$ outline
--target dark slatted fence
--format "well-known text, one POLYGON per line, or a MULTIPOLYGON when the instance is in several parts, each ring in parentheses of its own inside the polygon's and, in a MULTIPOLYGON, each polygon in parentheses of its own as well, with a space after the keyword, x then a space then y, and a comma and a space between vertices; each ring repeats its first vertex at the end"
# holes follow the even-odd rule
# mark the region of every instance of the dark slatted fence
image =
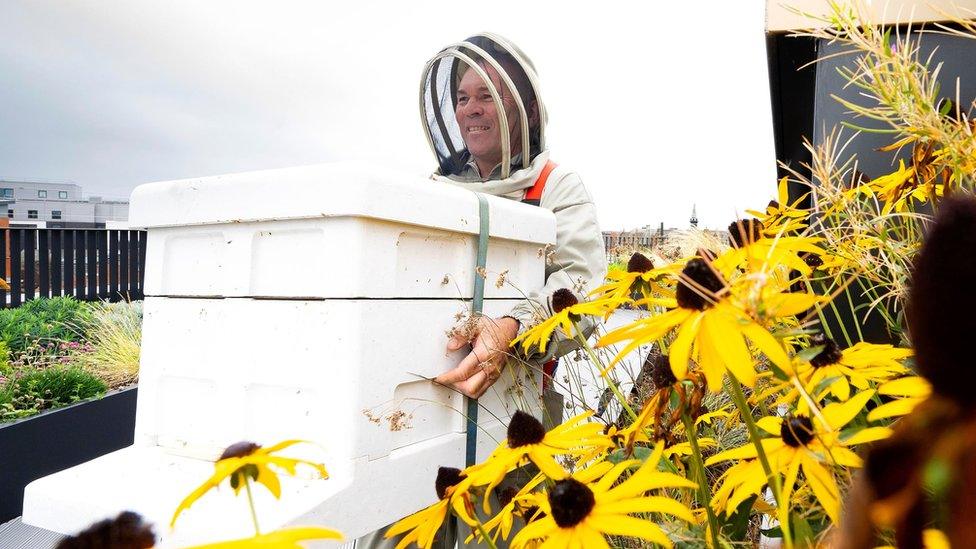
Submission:
POLYGON ((0 291, 0 307, 18 307, 23 301, 41 297, 72 296, 80 300, 105 300, 114 301, 143 299, 146 233, 138 230, 5 228, 0 230, 0 276, 10 284, 10 291, 0 291))

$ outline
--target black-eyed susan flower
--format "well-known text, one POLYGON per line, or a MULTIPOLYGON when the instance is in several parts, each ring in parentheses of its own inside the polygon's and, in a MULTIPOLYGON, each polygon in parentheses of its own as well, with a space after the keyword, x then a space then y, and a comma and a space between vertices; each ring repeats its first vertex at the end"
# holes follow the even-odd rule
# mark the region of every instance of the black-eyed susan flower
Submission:
POLYGON ((646 401, 636 419, 629 425, 619 430, 617 434, 628 455, 632 452, 634 445, 639 442, 648 442, 647 429, 652 431, 654 440, 661 440, 668 444, 672 442, 670 434, 673 428, 680 420, 683 413, 689 414, 693 419, 697 419, 705 392, 705 379, 703 373, 695 371, 689 372, 685 380, 679 381, 672 372, 668 356, 657 352, 648 354, 645 366, 650 368, 650 376, 656 390, 646 401), (675 405, 669 409, 673 396, 675 400, 675 405))
POLYGON ((590 295, 595 296, 597 300, 609 300, 615 303, 623 303, 633 300, 635 295, 640 296, 640 300, 646 301, 664 297, 673 297, 673 277, 681 268, 681 263, 673 263, 657 268, 652 260, 637 251, 629 260, 626 271, 622 270, 615 270, 608 272, 607 277, 608 283, 592 291, 590 295))
POLYGON ((586 421, 593 413, 586 412, 576 416, 547 432, 539 421, 528 413, 516 411, 509 423, 506 439, 482 463, 471 466, 464 471, 474 486, 487 485, 484 502, 485 513, 490 512, 489 495, 509 471, 530 461, 536 465, 549 479, 560 479, 566 476, 566 470, 555 460, 556 455, 577 456, 591 453, 596 449, 605 449, 613 446, 610 438, 602 432, 603 428, 600 424, 586 421))
POLYGON ((931 395, 932 391, 931 385, 923 378, 919 376, 907 376, 882 383, 877 388, 878 394, 895 398, 871 410, 868 414, 867 419, 873 421, 904 416, 910 413, 931 395))
POLYGON ((291 446, 306 441, 296 440, 287 440, 266 448, 252 442, 238 442, 226 448, 216 463, 214 474, 192 492, 179 504, 171 520, 171 526, 174 525, 179 515, 207 492, 216 487, 228 478, 236 495, 251 480, 264 485, 277 499, 281 493, 279 475, 270 467, 273 466, 294 477, 298 465, 305 465, 313 469, 323 478, 329 478, 324 465, 307 460, 278 456, 273 454, 291 446))
POLYGON ((784 177, 778 182, 777 199, 769 202, 764 212, 746 210, 749 214, 758 217, 762 224, 764 235, 771 237, 779 235, 787 235, 801 231, 807 226, 806 220, 809 215, 809 211, 798 207, 810 193, 804 193, 791 203, 789 199, 788 177, 784 177))
POLYGON ((537 348, 539 353, 544 353, 553 333, 559 328, 569 338, 573 337, 576 323, 580 321, 583 315, 604 316, 616 308, 620 304, 605 300, 580 302, 574 293, 570 290, 563 288, 553 293, 551 300, 551 306, 553 313, 550 317, 523 332, 511 342, 511 346, 521 345, 526 354, 537 348))
MULTIPOLYGON (((598 342, 599 347, 630 340, 614 360, 614 364, 639 346, 659 340, 674 330, 676 334, 669 350, 671 370, 678 380, 686 379, 691 359, 695 359, 705 376, 710 390, 717 393, 722 387, 722 380, 726 369, 743 383, 751 387, 757 378, 755 361, 746 341, 750 342, 780 369, 792 373, 790 360, 780 343, 762 326, 731 301, 729 287, 721 274, 705 259, 697 257, 688 262, 681 272, 676 290, 675 307, 662 314, 641 319, 607 334, 598 342)), ((782 310, 787 313, 794 313, 793 309, 782 310)))
MULTIPOLYGON (((783 498, 787 501, 801 471, 815 496, 832 521, 837 522, 840 514, 840 493, 832 471, 833 466, 861 467, 863 461, 848 447, 889 437, 891 430, 885 427, 867 427, 847 437, 841 437, 841 430, 859 414, 874 394, 873 389, 857 394, 844 403, 833 403, 824 407, 821 414, 827 425, 822 425, 819 418, 804 415, 768 416, 756 421, 758 427, 773 437, 761 439, 762 446, 774 473, 785 475, 783 498)), ((721 452, 706 460, 706 466, 729 460, 745 460, 736 464, 723 475, 720 487, 715 491, 712 503, 716 511, 732 514, 745 499, 760 493, 768 480, 759 459, 756 446, 749 443, 741 447, 721 452)))
POLYGON ((116 547, 122 547, 128 549, 148 549, 154 547, 156 538, 151 525, 143 520, 142 516, 134 512, 124 511, 112 519, 105 519, 94 523, 82 531, 74 535, 66 537, 59 542, 57 549, 116 547))
POLYGON ((648 491, 661 488, 697 488, 696 484, 682 477, 657 470, 663 451, 663 444, 658 443, 650 456, 628 479, 618 482, 624 472, 641 462, 635 460, 619 463, 592 480, 584 471, 556 482, 545 495, 536 495, 537 504, 544 515, 527 525, 513 538, 512 548, 521 548, 542 539, 542 547, 609 548, 605 535, 628 536, 671 547, 671 539, 652 521, 630 516, 635 513, 665 513, 687 521, 695 521, 692 511, 679 502, 664 496, 647 496, 648 491))
MULTIPOLYGON (((502 507, 497 514, 482 525, 484 532, 488 534, 493 543, 497 543, 498 539, 507 540, 513 528, 516 516, 521 515, 527 523, 532 519, 538 509, 531 495, 547 478, 544 474, 538 473, 517 491, 502 507)), ((476 538, 480 541, 482 537, 480 531, 475 531, 464 542, 469 543, 476 538)))
POLYGON ((303 545, 298 542, 322 540, 342 540, 343 536, 339 531, 323 527, 305 526, 297 526, 282 529, 248 538, 219 542, 197 546, 187 549, 257 549, 264 548, 287 549, 305 549, 303 545))
POLYGON ((433 545, 436 535, 451 509, 462 520, 473 527, 478 524, 473 515, 473 508, 468 491, 473 483, 461 470, 454 468, 440 467, 435 482, 435 491, 439 500, 432 505, 398 521, 387 530, 383 537, 388 538, 402 535, 395 548, 401 549, 413 543, 422 548, 429 549, 433 545))
MULTIPOLYGON (((819 352, 808 360, 796 359, 794 363, 796 374, 806 391, 819 401, 828 395, 843 402, 849 398, 853 391, 863 391, 883 382, 908 373, 909 369, 900 362, 912 356, 912 349, 895 347, 891 345, 860 342, 843 350, 830 338, 821 333, 811 338, 812 346, 822 348, 819 352)), ((799 392, 790 382, 784 382, 773 387, 769 393, 785 390, 784 395, 778 400, 777 404, 787 404, 798 400, 799 392)), ((807 413, 809 409, 806 401, 800 398, 796 405, 799 413, 807 413)))

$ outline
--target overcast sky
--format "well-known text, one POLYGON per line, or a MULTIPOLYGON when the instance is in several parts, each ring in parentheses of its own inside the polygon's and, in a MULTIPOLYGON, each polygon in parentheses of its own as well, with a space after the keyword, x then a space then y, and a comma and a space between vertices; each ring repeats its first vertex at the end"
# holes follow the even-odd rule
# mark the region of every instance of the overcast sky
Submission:
POLYGON ((420 125, 416 102, 422 65, 443 46, 485 29, 509 37, 536 62, 550 118, 547 136, 554 160, 579 172, 597 202, 602 228, 618 230, 647 224, 685 227, 694 202, 703 225, 721 227, 746 208, 763 208, 775 191, 775 169, 761 0, 698 2, 458 2, 394 1, 386 2, 106 1, 62 2, 2 0, 0 8, 0 177, 74 181, 96 196, 126 197, 136 185, 146 182, 351 159, 397 168, 411 174, 429 173, 434 164, 420 125))

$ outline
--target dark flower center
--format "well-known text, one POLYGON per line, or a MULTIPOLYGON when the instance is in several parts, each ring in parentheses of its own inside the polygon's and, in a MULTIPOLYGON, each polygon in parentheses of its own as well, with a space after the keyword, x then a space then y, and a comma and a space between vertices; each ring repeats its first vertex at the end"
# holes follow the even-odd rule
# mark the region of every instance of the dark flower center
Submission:
POLYGON ((536 418, 525 412, 517 410, 510 421, 507 431, 508 444, 510 448, 516 448, 532 444, 540 443, 545 437, 545 428, 536 418))
POLYGON ((78 534, 65 538, 59 542, 56 549, 77 549, 101 547, 108 547, 124 549, 144 549, 154 547, 156 539, 151 525, 143 521, 142 517, 136 513, 129 511, 121 512, 115 519, 107 519, 94 523, 78 534))
POLYGON ((762 238, 762 234, 763 226, 759 220, 751 218, 736 220, 729 225, 728 230, 730 238, 730 243, 733 247, 740 248, 753 243, 762 238))
POLYGON ((816 368, 827 366, 838 363, 842 357, 842 353, 840 349, 834 341, 823 334, 818 334, 812 338, 813 345, 818 346, 823 345, 823 350, 810 360, 810 364, 816 368))
POLYGON ((784 443, 794 448, 798 448, 806 445, 812 441, 814 437, 814 432, 812 423, 809 417, 803 416, 787 416, 782 422, 780 436, 784 443))
POLYGON ((652 362, 651 376, 654 384, 657 389, 661 389, 675 384, 677 380, 671 369, 668 355, 655 353, 648 356, 647 360, 652 362))
POLYGON ((232 458, 244 457, 252 454, 261 447, 259 444, 247 441, 240 441, 229 446, 224 450, 219 459, 222 460, 232 458))
POLYGON ((725 286, 721 279, 715 273, 710 265, 703 258, 697 257, 688 262, 682 271, 676 291, 676 298, 679 306, 686 309, 703 310, 712 304, 700 294, 704 293, 713 295, 722 290, 725 286))
POLYGON ((823 260, 820 255, 812 253, 807 253, 802 255, 803 260, 807 265, 813 269, 815 269, 823 265, 823 260))
POLYGON ((578 300, 571 290, 560 288, 554 292, 551 299, 552 307, 554 313, 558 313, 567 308, 577 304, 578 300))
POLYGON ((593 493, 586 485, 572 478, 557 481, 548 495, 553 518, 557 525, 562 528, 571 528, 583 521, 589 514, 595 505, 595 498, 593 493))
POLYGON ((781 208, 779 202, 775 200, 772 200, 768 203, 767 208, 777 209, 781 208))
POLYGON ((631 273, 644 273, 654 269, 654 262, 649 258, 638 252, 635 252, 628 261, 627 267, 627 271, 631 273))
POLYGON ((435 490, 439 499, 445 499, 447 489, 456 486, 464 477, 460 469, 449 467, 439 467, 435 482, 435 490))

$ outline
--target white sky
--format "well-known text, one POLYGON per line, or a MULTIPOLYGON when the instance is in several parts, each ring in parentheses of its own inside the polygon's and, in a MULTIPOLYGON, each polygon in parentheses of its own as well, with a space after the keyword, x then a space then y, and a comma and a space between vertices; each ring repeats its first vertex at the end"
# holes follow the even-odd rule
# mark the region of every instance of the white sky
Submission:
POLYGON ((617 230, 647 224, 685 227, 694 202, 702 225, 721 228, 746 208, 763 208, 775 191, 775 167, 763 29, 764 1, 660 2, 537 2, 500 0, 480 3, 433 1, 344 2, 146 1, 57 2, 4 0, 0 10, 0 177, 73 180, 91 194, 122 198, 143 182, 351 159, 400 168, 409 173, 428 173, 435 164, 420 127, 417 93, 422 65, 443 46, 484 30, 500 33, 518 44, 536 63, 550 117, 547 135, 554 160, 579 172, 597 203, 604 230, 617 230))

